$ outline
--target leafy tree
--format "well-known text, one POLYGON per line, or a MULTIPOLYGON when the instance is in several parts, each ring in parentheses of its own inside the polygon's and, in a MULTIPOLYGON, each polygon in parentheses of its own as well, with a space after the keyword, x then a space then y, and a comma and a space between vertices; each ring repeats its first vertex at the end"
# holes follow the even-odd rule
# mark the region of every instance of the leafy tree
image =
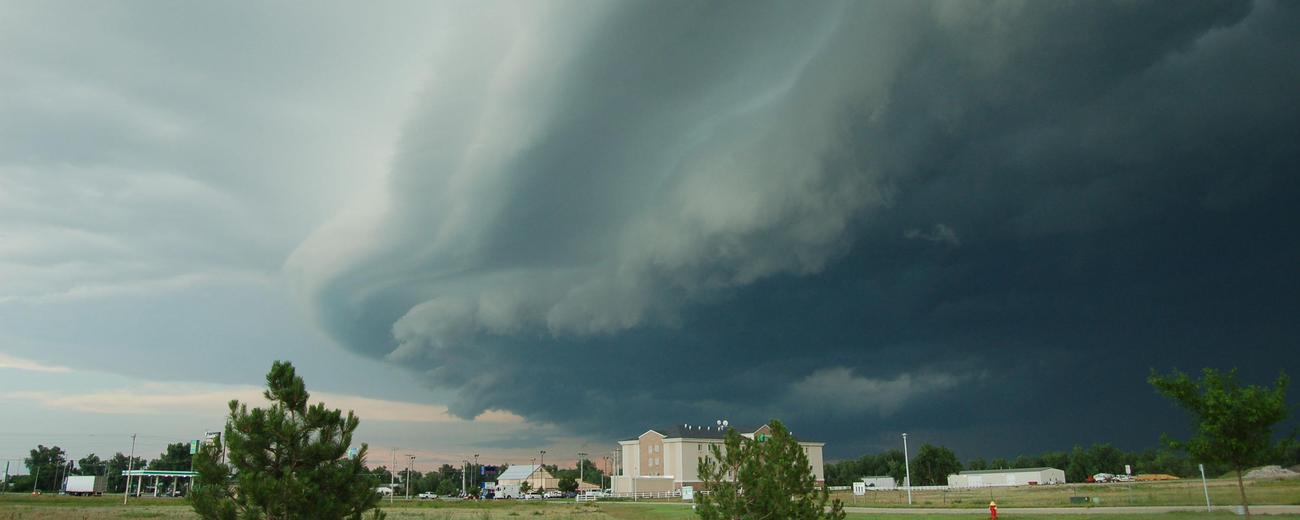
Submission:
POLYGON ((158 458, 149 462, 148 469, 153 470, 182 471, 190 470, 192 466, 192 459, 189 444, 185 443, 169 443, 164 451, 158 458))
POLYGON ((458 484, 449 479, 442 479, 438 485, 436 493, 443 496, 453 496, 458 494, 459 490, 458 484))
POLYGON ((200 517, 211 520, 257 520, 360 519, 365 512, 373 510, 375 519, 384 518, 376 506, 381 497, 374 490, 363 465, 369 447, 363 443, 356 458, 348 458, 347 452, 360 420, 350 411, 345 418, 339 410, 329 410, 321 403, 308 406, 309 395, 302 378, 297 376, 291 363, 276 361, 267 375, 267 390, 262 395, 273 404, 267 409, 253 408, 232 399, 224 436, 229 464, 219 462, 220 446, 206 446, 194 460, 199 480, 189 499, 200 517))
POLYGON ((578 490, 578 483, 575 479, 568 477, 560 479, 557 485, 559 490, 565 492, 572 492, 578 490))
POLYGON ((1236 472, 1243 507, 1248 518, 1250 514, 1242 476, 1243 470, 1277 456, 1289 445, 1285 441, 1280 445, 1274 441, 1273 427, 1287 417, 1289 411, 1286 399, 1286 389, 1290 381, 1284 372, 1280 374, 1272 388, 1238 384, 1236 368, 1225 373, 1206 367, 1199 382, 1176 369, 1168 375, 1162 375, 1153 370, 1148 381, 1161 394, 1169 398, 1192 415, 1196 423, 1196 433, 1188 441, 1174 441, 1165 439, 1170 446, 1185 450, 1198 459, 1223 463, 1236 472))
POLYGON ((948 475, 958 473, 963 468, 953 451, 945 447, 938 447, 927 443, 922 445, 916 456, 912 461, 913 476, 916 480, 914 484, 923 486, 936 485, 946 485, 948 475))
POLYGON ((107 469, 109 489, 114 492, 125 492, 126 480, 123 476, 128 467, 135 469, 140 469, 145 467, 146 463, 145 459, 141 457, 136 457, 132 460, 125 454, 118 452, 112 458, 107 461, 107 469))
POLYGON ((39 444, 35 449, 30 450, 30 456, 24 460, 25 465, 36 480, 36 488, 40 490, 52 490, 58 487, 58 478, 56 473, 62 472, 62 468, 66 467, 66 452, 58 446, 48 447, 39 444))
POLYGON ((104 469, 105 463, 96 454, 90 454, 78 460, 77 465, 77 469, 73 472, 79 475, 99 475, 104 473, 104 469))
POLYGON ((698 505, 696 512, 704 520, 759 518, 802 520, 826 519, 844 520, 843 503, 835 499, 829 512, 826 508, 829 497, 825 486, 818 493, 812 469, 803 448, 779 421, 774 420, 769 425, 772 434, 762 439, 745 438, 731 428, 725 433, 724 448, 712 444, 709 449, 709 455, 700 459, 700 476, 710 494, 697 495, 698 505))
POLYGON ((977 458, 971 460, 966 463, 966 469, 975 471, 988 469, 988 463, 985 459, 981 458, 977 458))

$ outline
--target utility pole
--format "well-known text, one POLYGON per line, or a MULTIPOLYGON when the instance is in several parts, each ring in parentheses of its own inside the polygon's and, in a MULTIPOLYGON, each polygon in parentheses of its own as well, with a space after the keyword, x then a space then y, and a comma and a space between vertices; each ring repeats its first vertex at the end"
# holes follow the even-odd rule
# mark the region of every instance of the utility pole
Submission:
POLYGON ((474 460, 474 464, 471 469, 474 472, 471 478, 471 486, 476 489, 479 488, 479 484, 477 481, 477 477, 480 476, 482 470, 478 463, 479 454, 477 453, 473 454, 474 460))
MULTIPOLYGON (((545 450, 540 450, 541 457, 540 458, 541 463, 540 464, 541 468, 539 469, 544 471, 544 456, 546 452, 545 450)), ((541 479, 541 485, 540 487, 544 488, 545 481, 543 476, 542 478, 539 473, 539 479, 541 479)))
POLYGON ((0 494, 4 494, 7 493, 8 480, 10 465, 10 461, 6 460, 6 464, 5 468, 4 479, 2 484, 0 484, 0 494))
MULTIPOLYGON (((136 434, 132 434, 132 445, 128 462, 128 472, 131 471, 134 458, 134 452, 136 441, 136 434)), ((126 505, 128 500, 130 485, 130 478, 124 471, 123 475, 125 478, 124 499, 123 504, 126 505)))
POLYGON ((391 448, 392 458, 392 464, 390 467, 390 491, 389 495, 390 501, 390 507, 393 503, 395 491, 396 453, 397 447, 391 448))
POLYGON ((580 472, 580 477, 579 481, 581 484, 584 480, 584 469, 585 465, 583 462, 588 454, 586 453, 580 452, 578 453, 579 459, 578 463, 580 472))
POLYGON ((912 484, 910 476, 910 464, 908 458, 907 438, 907 434, 903 432, 902 436, 904 445, 905 466, 907 485, 908 506, 912 505, 912 492, 911 488, 912 484))
POLYGON ((466 496, 466 475, 467 471, 468 461, 463 459, 462 462, 462 490, 461 495, 462 497, 466 496))
POLYGON ((411 497, 411 472, 413 464, 414 456, 410 454, 407 454, 408 460, 408 465, 404 480, 404 487, 406 499, 409 501, 411 497))

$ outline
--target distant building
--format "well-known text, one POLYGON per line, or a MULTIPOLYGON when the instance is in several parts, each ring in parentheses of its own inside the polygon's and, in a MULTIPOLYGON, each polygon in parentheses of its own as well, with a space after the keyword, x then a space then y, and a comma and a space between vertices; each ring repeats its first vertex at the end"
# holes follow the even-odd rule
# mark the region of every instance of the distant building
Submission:
POLYGON ((871 489, 893 489, 897 488, 897 483, 893 477, 889 476, 867 476, 860 479, 864 483, 866 488, 871 489))
MULTIPOLYGON (((686 424, 648 430, 637 437, 619 441, 621 452, 617 474, 613 478, 613 491, 618 493, 667 492, 679 489, 684 485, 701 489, 703 484, 699 475, 698 460, 709 453, 709 445, 723 445, 725 430, 714 426, 695 426, 686 424)), ((823 450, 825 442, 801 442, 818 485, 824 485, 823 450)), ((770 435, 770 428, 765 425, 757 428, 734 428, 743 436, 753 438, 758 435, 770 435)))
POLYGON ((963 471, 958 474, 948 476, 948 487, 978 487, 1062 484, 1066 482, 1064 471, 1054 468, 1041 467, 1037 468, 1029 468, 963 471))
POLYGON ((545 490, 558 488, 559 479, 556 478, 544 468, 538 465, 512 465, 497 477, 497 487, 516 486, 528 481, 531 490, 545 490))

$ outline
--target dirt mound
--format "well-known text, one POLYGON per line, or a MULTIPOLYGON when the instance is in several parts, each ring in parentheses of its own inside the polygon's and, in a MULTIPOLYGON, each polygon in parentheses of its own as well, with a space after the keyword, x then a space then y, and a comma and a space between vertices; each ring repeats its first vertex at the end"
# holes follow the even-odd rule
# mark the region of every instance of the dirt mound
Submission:
POLYGON ((1243 478, 1252 479, 1288 478, 1300 477, 1300 473, 1290 470, 1277 465, 1271 465, 1249 470, 1243 478))

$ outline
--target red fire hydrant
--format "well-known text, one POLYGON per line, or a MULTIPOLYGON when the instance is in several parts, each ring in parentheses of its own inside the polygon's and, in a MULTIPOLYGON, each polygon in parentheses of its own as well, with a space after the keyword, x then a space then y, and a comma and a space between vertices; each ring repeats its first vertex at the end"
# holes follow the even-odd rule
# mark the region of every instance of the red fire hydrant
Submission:
POLYGON ((989 505, 990 519, 993 520, 997 520, 997 506, 995 502, 991 501, 989 505))

